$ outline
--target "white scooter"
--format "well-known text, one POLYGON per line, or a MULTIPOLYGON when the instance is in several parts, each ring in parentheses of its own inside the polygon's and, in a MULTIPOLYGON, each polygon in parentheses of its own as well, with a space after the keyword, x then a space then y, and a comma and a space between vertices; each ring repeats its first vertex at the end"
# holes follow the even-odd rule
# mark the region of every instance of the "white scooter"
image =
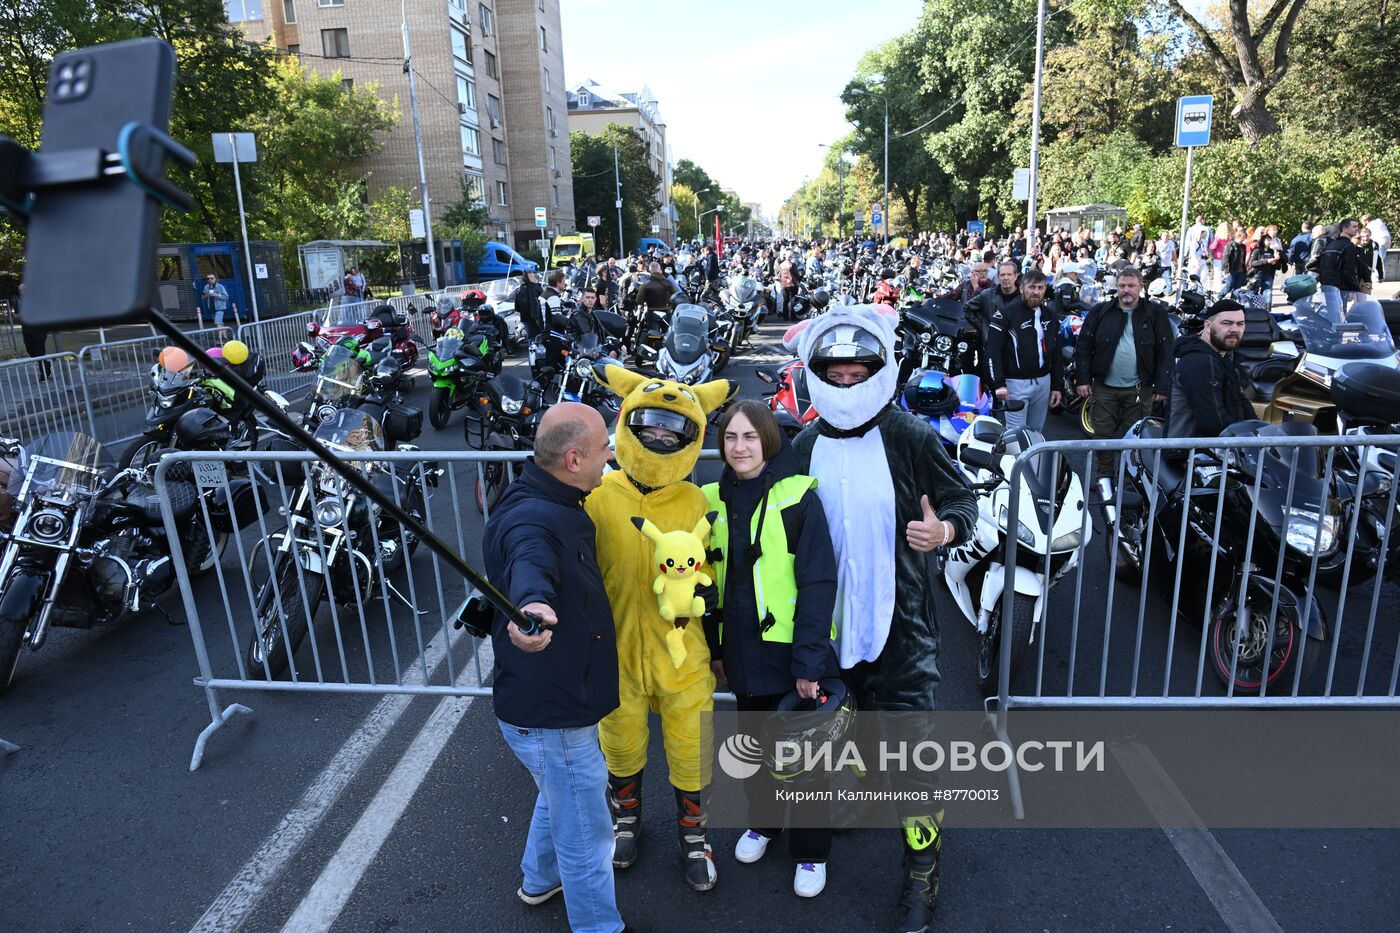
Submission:
MULTIPOLYGON (((997 692, 1002 636, 1011 638, 1010 668, 1013 682, 1043 624, 1048 589, 1076 566, 1092 532, 1084 514, 1085 502, 1080 478, 1062 454, 1043 454, 1030 461, 1023 471, 1016 492, 1018 496, 1016 565, 1009 577, 1005 563, 1011 490, 1009 479, 1018 453, 1045 441, 1040 433, 1026 428, 1008 432, 993 417, 979 416, 963 432, 958 443, 958 457, 978 495, 979 519, 971 538, 952 547, 945 557, 944 578, 956 603, 980 635, 977 677, 984 697, 997 692), (1011 619, 1002 619, 1003 595, 1006 585, 1013 586, 1011 619)), ((1018 403, 1012 400, 1006 408, 1016 411, 1018 403)))

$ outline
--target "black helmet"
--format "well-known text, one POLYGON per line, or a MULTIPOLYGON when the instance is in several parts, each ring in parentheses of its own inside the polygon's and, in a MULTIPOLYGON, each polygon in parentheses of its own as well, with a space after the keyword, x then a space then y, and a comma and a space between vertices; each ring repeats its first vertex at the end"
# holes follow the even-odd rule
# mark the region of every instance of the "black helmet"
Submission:
POLYGON ((217 450, 226 447, 231 438, 231 428, 227 421, 210 408, 198 407, 185 412, 177 421, 175 427, 175 434, 179 448, 187 450, 217 450))
POLYGON ((903 396, 904 405, 909 411, 925 417, 949 417, 958 410, 960 400, 955 390, 948 384, 942 373, 928 368, 913 373, 903 389, 903 396))
POLYGON ((636 408, 631 411, 626 424, 644 448, 654 453, 665 454, 674 453, 687 447, 693 442, 699 433, 696 424, 689 418, 678 412, 655 408, 636 408), (641 433, 648 428, 664 429, 670 436, 649 435, 641 433))
POLYGON ((877 336, 864 328, 854 324, 842 324, 830 328, 818 337, 810 355, 809 367, 825 382, 828 366, 836 363, 858 363, 868 366, 871 377, 884 366, 886 360, 884 347, 877 336))
MULTIPOLYGON (((776 712, 765 720, 761 745, 764 751, 765 764, 774 780, 791 785, 802 783, 813 776, 808 765, 819 758, 818 753, 822 746, 841 742, 849 731, 856 713, 854 699, 840 677, 823 679, 818 682, 818 697, 814 700, 802 698, 794 689, 779 702, 776 712), (797 761, 778 761, 777 750, 778 743, 794 743, 804 750, 797 761)), ((840 750, 833 748, 832 760, 839 758, 840 750)))
POLYGON ((823 310, 829 305, 830 297, 828 290, 824 287, 821 287, 812 292, 810 299, 810 303, 812 307, 818 310, 823 310))
POLYGON ((477 315, 479 320, 489 320, 495 318, 496 311, 493 305, 489 303, 483 303, 477 309, 477 315))
POLYGON ((364 322, 364 333, 362 341, 362 345, 368 345, 383 337, 385 332, 383 323, 378 317, 371 317, 364 322))

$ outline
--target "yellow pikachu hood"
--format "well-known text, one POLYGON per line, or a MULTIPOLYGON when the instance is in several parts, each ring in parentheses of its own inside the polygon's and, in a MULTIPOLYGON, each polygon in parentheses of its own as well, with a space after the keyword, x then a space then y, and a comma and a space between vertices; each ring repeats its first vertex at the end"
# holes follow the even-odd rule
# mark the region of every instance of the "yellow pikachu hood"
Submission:
POLYGON ((616 460, 626 475, 645 487, 660 488, 686 479, 693 470, 704 441, 707 416, 734 396, 738 385, 723 378, 692 387, 670 380, 637 374, 615 364, 604 364, 593 370, 598 381, 623 400, 616 429, 616 460), (670 445, 644 439, 648 427, 665 430, 672 441, 670 445))

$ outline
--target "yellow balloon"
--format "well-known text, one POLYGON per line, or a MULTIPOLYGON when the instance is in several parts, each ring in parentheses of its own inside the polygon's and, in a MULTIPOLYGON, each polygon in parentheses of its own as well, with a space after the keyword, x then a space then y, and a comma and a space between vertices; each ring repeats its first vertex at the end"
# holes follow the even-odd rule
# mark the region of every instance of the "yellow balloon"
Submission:
POLYGON ((158 361, 162 368, 169 372, 175 373, 183 370, 189 366, 190 359, 187 353, 178 347, 167 347, 159 353, 158 361))
POLYGON ((227 342, 223 346, 223 355, 225 360, 232 365, 240 365, 248 359, 249 355, 249 349, 244 343, 238 340, 232 340, 227 342))

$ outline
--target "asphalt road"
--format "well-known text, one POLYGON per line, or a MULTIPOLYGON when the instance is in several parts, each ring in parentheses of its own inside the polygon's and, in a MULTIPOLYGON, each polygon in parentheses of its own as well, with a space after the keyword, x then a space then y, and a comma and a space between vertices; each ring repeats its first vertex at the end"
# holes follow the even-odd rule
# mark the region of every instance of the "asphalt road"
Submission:
MULTIPOLYGON (((188 628, 151 613, 111 630, 56 632, 40 654, 24 658, 15 685, 0 703, 0 736, 23 747, 0 763, 0 928, 19 931, 191 930, 565 930, 562 899, 529 909, 513 897, 534 788, 500 739, 488 701, 226 691, 221 702, 245 702, 255 714, 235 718, 213 737, 201 769, 188 771, 190 748, 210 715, 202 693, 190 684, 197 670, 188 628)), ((1400 836, 1388 830, 1162 832, 1157 830, 955 830, 945 836, 940 930, 1391 929, 1400 904, 1392 873, 1400 858, 1400 836)), ((892 830, 854 830, 836 835, 826 893, 809 902, 791 895, 792 864, 779 844, 757 865, 738 865, 731 855, 738 830, 713 830, 721 881, 712 893, 690 893, 678 874, 671 801, 656 729, 644 791, 642 859, 618 879, 618 898, 626 921, 644 931, 883 929, 898 885, 899 845, 892 830)), ((976 645, 972 629, 943 592, 940 703, 948 709, 980 709, 972 674, 976 645)), ((229 642, 216 580, 198 582, 198 607, 218 665, 227 665, 229 642)), ((1382 591, 1371 664, 1388 675, 1394 662, 1395 587, 1382 591)), ((435 522, 460 515, 469 558, 479 557, 479 519, 468 502, 440 494, 432 507, 435 522)), ((1081 619, 1102 621, 1108 569, 1095 550, 1085 570, 1081 619)), ((347 664, 393 673, 386 628, 370 632, 371 660, 346 637, 347 664)), ((414 572, 430 638, 440 617, 430 564, 420 554, 414 572)), ((1167 629, 1165 601, 1152 592, 1143 625, 1148 648, 1159 649, 1167 629)), ((461 436, 457 421, 441 434, 428 428, 420 443, 429 450, 453 447, 461 436)), ((749 394, 761 391, 751 372, 761 354, 749 353, 730 368, 749 394)), ((1068 668, 1063 643, 1051 638, 1046 657, 1047 678, 1068 668)), ((1121 618, 1135 622, 1138 595, 1119 586, 1114 600, 1121 618)), ((1073 585, 1061 585, 1052 605, 1052 622, 1073 612, 1073 585)), ((1339 655, 1359 655, 1363 630, 1345 628, 1339 655)), ((1140 677, 1160 686, 1164 666, 1145 653, 1140 677)), ((450 648, 470 681, 470 641, 460 637, 450 648)), ((336 644, 324 609, 317 628, 322 646, 336 644)), ((1086 640, 1075 667, 1099 657, 1098 643, 1086 640)), ((174 593, 161 602, 177 623, 185 613, 174 593)), ((1048 434, 1075 436, 1066 421, 1052 417, 1048 434)), ((1300 807, 1329 788, 1299 788, 1300 807)), ((403 662, 417 655, 417 645, 397 639, 403 662)), ((1177 636, 1194 647, 1195 630, 1177 636)))

